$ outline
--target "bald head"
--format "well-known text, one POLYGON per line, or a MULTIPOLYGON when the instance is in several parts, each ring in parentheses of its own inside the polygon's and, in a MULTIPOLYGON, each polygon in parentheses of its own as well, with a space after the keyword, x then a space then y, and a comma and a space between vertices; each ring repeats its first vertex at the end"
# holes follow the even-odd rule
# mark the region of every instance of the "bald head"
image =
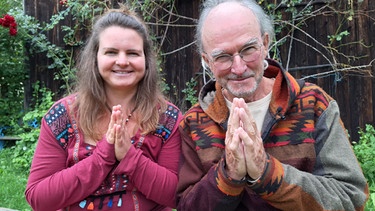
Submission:
POLYGON ((208 14, 203 24, 202 33, 201 35, 203 48, 207 51, 206 47, 211 45, 212 41, 220 42, 231 41, 230 37, 246 36, 250 35, 254 37, 261 37, 262 33, 260 29, 260 25, 254 13, 250 9, 235 2, 227 2, 219 5, 211 10, 208 14))
POLYGON ((211 35, 207 33, 217 33, 211 30, 213 26, 218 28, 216 31, 225 29, 224 33, 233 30, 234 25, 237 24, 237 20, 243 19, 247 19, 251 18, 254 22, 253 25, 258 24, 259 29, 261 34, 267 33, 272 40, 274 35, 274 31, 271 19, 265 13, 256 1, 252 0, 207 0, 203 3, 203 7, 198 21, 196 33, 196 37, 198 50, 200 54, 204 51, 203 44, 203 36, 211 35), (210 28, 204 32, 205 34, 203 35, 203 28, 206 27, 210 28))

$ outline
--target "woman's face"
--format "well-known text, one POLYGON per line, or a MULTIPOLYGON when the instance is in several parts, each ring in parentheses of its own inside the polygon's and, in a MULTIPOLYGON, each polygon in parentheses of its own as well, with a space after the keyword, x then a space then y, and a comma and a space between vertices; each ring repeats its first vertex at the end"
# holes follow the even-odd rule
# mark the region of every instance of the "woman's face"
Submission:
POLYGON ((104 81, 106 91, 117 92, 121 91, 132 92, 136 92, 138 83, 141 81, 145 74, 146 64, 143 42, 142 38, 135 30, 118 26, 110 26, 101 33, 99 39, 99 48, 97 54, 98 67, 100 75, 101 75, 104 81))

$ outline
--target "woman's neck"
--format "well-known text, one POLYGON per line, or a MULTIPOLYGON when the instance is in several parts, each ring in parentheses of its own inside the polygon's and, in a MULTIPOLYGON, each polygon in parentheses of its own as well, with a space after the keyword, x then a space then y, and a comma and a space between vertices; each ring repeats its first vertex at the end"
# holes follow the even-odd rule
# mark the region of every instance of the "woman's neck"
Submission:
POLYGON ((107 105, 111 110, 113 106, 117 105, 121 105, 122 108, 124 112, 129 113, 133 111, 136 105, 135 104, 135 100, 136 90, 122 91, 117 91, 109 90, 111 91, 106 91, 106 99, 107 105))

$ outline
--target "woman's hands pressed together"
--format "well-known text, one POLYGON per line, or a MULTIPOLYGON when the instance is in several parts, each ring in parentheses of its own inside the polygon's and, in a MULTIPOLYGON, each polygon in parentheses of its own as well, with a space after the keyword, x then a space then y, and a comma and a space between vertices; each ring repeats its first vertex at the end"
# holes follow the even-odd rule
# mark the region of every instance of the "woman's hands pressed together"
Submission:
POLYGON ((115 155, 117 160, 120 161, 123 159, 131 146, 130 135, 127 129, 127 125, 124 119, 123 111, 121 109, 121 105, 116 105, 118 106, 113 106, 112 111, 110 122, 108 128, 106 135, 108 143, 113 144, 115 144, 115 155))

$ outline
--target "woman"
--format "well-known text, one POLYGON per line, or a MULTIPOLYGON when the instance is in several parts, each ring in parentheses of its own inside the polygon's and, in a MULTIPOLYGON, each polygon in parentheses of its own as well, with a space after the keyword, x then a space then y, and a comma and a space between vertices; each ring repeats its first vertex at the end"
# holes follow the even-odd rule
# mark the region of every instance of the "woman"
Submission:
POLYGON ((42 120, 41 131, 32 164, 25 194, 27 200, 33 209, 39 211, 64 210, 169 210, 175 206, 175 194, 177 182, 178 160, 180 152, 180 135, 178 131, 178 124, 182 117, 178 108, 166 100, 159 89, 156 63, 147 29, 143 21, 126 8, 110 10, 97 20, 93 27, 92 33, 78 60, 78 79, 75 93, 56 102, 42 120))

